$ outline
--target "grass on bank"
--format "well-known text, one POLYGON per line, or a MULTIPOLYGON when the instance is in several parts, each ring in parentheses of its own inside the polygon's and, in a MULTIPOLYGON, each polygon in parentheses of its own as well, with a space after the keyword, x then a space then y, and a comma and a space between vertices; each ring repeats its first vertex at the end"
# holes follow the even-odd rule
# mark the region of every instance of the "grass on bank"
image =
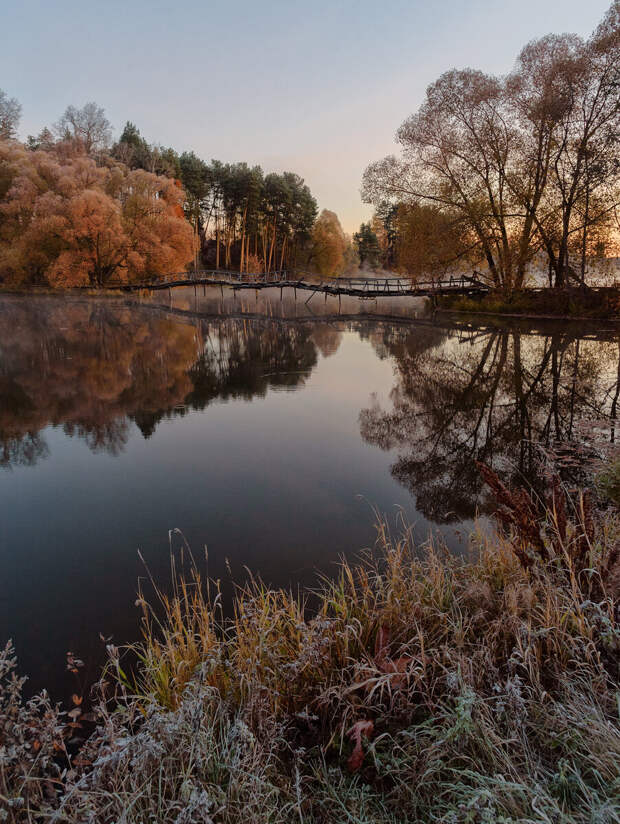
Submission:
MULTIPOLYGON (((203 583, 196 565, 187 577, 175 569, 173 592, 152 607, 143 600, 144 620, 137 684, 129 681, 112 649, 118 693, 116 704, 101 705, 98 730, 60 781, 60 796, 35 798, 41 776, 31 764, 32 783, 22 780, 21 790, 32 793, 32 810, 47 805, 45 820, 69 822, 284 823, 481 822, 620 822, 620 711, 618 598, 620 594, 619 525, 616 515, 597 517, 587 495, 568 502, 557 485, 543 510, 525 492, 507 490, 491 472, 506 529, 504 534, 473 533, 470 562, 457 559, 436 543, 414 548, 409 530, 394 540, 379 523, 376 559, 355 566, 344 563, 335 581, 324 580, 312 618, 297 597, 254 581, 238 591, 232 621, 219 620, 218 594, 203 583)), ((8 821, 37 820, 33 811, 10 808, 8 821)), ((6 768, 0 767, 0 793, 10 793, 6 768)))
POLYGON ((602 499, 608 501, 618 508, 620 508, 620 459, 616 459, 608 462, 600 472, 595 476, 595 483, 598 493, 602 499))

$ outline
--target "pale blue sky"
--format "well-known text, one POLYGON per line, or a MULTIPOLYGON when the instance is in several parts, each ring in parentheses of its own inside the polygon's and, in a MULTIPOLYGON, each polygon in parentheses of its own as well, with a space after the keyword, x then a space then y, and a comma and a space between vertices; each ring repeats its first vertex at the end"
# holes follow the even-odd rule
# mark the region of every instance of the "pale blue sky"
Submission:
POLYGON ((520 48, 529 40, 552 31, 588 35, 609 7, 609 0, 448 0, 432 3, 415 0, 317 0, 303 3, 296 0, 172 2, 133 0, 96 2, 68 0, 0 0, 0 87, 23 103, 22 135, 36 132, 58 118, 68 104, 82 105, 92 99, 105 108, 118 136, 126 119, 134 121, 148 140, 224 161, 244 160, 268 171, 289 169, 303 175, 322 207, 336 210, 348 232, 370 213, 359 197, 361 175, 367 163, 394 150, 394 133, 403 119, 421 104, 426 86, 448 68, 470 66, 501 74, 509 71, 520 48))

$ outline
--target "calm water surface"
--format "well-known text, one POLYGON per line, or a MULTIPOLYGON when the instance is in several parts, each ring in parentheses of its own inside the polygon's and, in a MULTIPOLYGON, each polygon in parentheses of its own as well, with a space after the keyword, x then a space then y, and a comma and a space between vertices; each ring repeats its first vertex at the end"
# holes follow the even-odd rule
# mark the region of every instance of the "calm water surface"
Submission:
POLYGON ((275 585, 314 583, 317 569, 329 573, 340 555, 352 556, 375 541, 373 506, 393 519, 401 508, 421 541, 433 530, 441 531, 452 551, 463 552, 473 516, 488 509, 472 459, 488 460, 515 477, 532 475, 538 442, 571 441, 585 417, 605 415, 605 437, 611 437, 618 395, 618 340, 615 332, 556 329, 449 328, 424 319, 404 323, 399 316, 420 314, 420 307, 390 302, 295 300, 294 294, 235 295, 212 290, 189 292, 134 305, 118 300, 0 297, 0 549, 3 573, 0 583, 0 643, 13 638, 23 672, 31 674, 31 688, 46 686, 58 697, 72 689, 63 665, 67 649, 86 659, 93 674, 103 653, 99 632, 121 644, 137 636, 136 580, 144 571, 139 550, 156 580, 167 581, 170 546, 179 547, 182 535, 197 555, 207 546, 209 575, 228 581, 242 579, 246 568, 275 585))

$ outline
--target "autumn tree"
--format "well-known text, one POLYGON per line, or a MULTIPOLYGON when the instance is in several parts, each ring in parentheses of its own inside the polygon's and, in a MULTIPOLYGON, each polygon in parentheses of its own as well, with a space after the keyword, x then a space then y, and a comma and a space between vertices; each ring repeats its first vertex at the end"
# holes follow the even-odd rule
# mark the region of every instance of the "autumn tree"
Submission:
POLYGON ((21 115, 21 106, 16 98, 9 98, 7 94, 0 88, 0 139, 6 140, 15 138, 21 115))
POLYGON ((337 276, 344 270, 345 264, 346 239, 339 220, 334 212, 324 209, 319 216, 314 226, 312 237, 312 260, 319 273, 325 276, 337 276))
POLYGON ((101 286, 111 282, 130 282, 181 269, 192 257, 193 249, 192 231, 183 214, 183 191, 174 181, 139 170, 130 170, 124 166, 100 167, 91 158, 79 154, 68 159, 51 152, 26 150, 18 144, 0 143, 0 166, 5 169, 6 179, 0 185, 0 275, 8 282, 46 282, 52 285, 72 286, 89 285, 101 286))
POLYGON ((620 61, 617 41, 619 36, 616 3, 590 40, 586 41, 573 35, 551 35, 529 43, 520 53, 515 70, 507 82, 507 92, 515 112, 522 142, 518 172, 509 177, 508 183, 546 253, 555 285, 562 286, 575 276, 577 265, 584 280, 589 237, 596 236, 598 241, 618 202, 617 133, 620 123, 617 84, 620 61))
POLYGON ((193 236, 194 267, 205 265, 250 273, 289 269, 308 262, 318 205, 303 179, 293 172, 263 174, 262 168, 244 163, 205 162, 193 152, 182 153, 147 142, 134 123, 127 121, 118 141, 108 150, 111 129, 103 110, 91 102, 81 109, 70 106, 51 132, 48 128, 27 139, 28 155, 20 145, 0 147, 8 162, 0 166, 0 208, 5 219, 0 227, 0 259, 4 280, 18 281, 76 283, 86 280, 98 284, 114 279, 136 279, 145 274, 158 275, 167 259, 173 272, 186 262, 188 229, 193 236), (137 173, 144 172, 160 179, 146 198, 149 207, 139 210, 140 220, 132 223, 129 213, 146 179, 137 173), (154 244, 153 225, 158 223, 164 241, 154 244), (73 175, 78 171, 81 184, 77 186, 73 175), (184 217, 190 226, 173 222, 184 217), (144 244, 151 244, 151 251, 144 252, 144 244), (91 157, 94 164, 81 163, 91 157), (84 253, 80 264, 78 249, 84 253))
POLYGON ((463 232, 463 226, 457 215, 447 213, 436 206, 426 205, 411 205, 401 204, 398 208, 395 220, 396 236, 396 261, 398 270, 411 275, 416 279, 427 277, 433 280, 440 279, 454 269, 458 269, 469 250, 468 238, 463 232))
POLYGON ((509 288, 520 285, 516 280, 515 251, 519 246, 518 237, 525 229, 512 216, 505 179, 509 160, 514 156, 516 137, 514 130, 507 128, 503 110, 503 93, 500 81, 481 72, 469 70, 447 72, 428 88, 426 99, 419 111, 404 122, 397 133, 404 154, 401 160, 391 157, 370 166, 364 174, 364 199, 379 202, 387 198, 411 204, 433 205, 459 215, 476 239, 480 256, 486 261, 492 281, 498 287, 509 288))
POLYGON ((316 202, 302 178, 292 172, 264 174, 260 166, 251 167, 246 163, 223 163, 217 160, 207 163, 193 152, 178 153, 148 143, 134 123, 127 122, 119 139, 112 149, 112 156, 129 166, 180 179, 186 196, 184 207, 185 214, 193 228, 197 247, 196 268, 202 255, 202 262, 215 268, 236 269, 240 272, 253 272, 296 267, 299 258, 303 261, 310 244, 312 229, 317 212, 316 202))
POLYGON ((581 272, 583 278, 589 231, 593 228, 600 227, 620 204, 620 164, 618 160, 618 136, 620 128, 620 3, 616 0, 591 38, 577 49, 569 86, 571 105, 567 107, 561 125, 561 142, 554 159, 551 181, 551 196, 555 205, 556 246, 554 251, 542 221, 540 227, 556 277, 556 285, 563 286, 573 273, 570 258, 571 239, 577 236, 581 242, 574 245, 581 249, 581 272))

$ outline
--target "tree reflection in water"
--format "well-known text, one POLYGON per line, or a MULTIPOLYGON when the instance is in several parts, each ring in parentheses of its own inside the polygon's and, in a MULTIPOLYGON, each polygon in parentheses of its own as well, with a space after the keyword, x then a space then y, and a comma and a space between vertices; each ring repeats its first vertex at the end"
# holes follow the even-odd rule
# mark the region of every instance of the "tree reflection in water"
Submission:
POLYGON ((118 454, 127 442, 131 421, 135 422, 145 437, 150 437, 161 418, 184 414, 189 409, 203 409, 215 398, 248 398, 264 395, 270 386, 288 387, 300 384, 317 362, 317 352, 310 326, 290 326, 269 320, 253 321, 229 319, 189 321, 149 309, 81 301, 5 300, 0 315, 0 465, 32 465, 50 452, 41 431, 49 425, 62 426, 66 434, 82 438, 92 450, 118 454))
POLYGON ((380 357, 388 353, 394 358, 396 383, 391 393, 391 409, 383 409, 377 401, 360 413, 361 434, 366 441, 398 454, 391 470, 395 478, 415 495, 418 510, 435 522, 455 522, 474 517, 477 508, 485 512, 491 502, 480 499, 482 485, 474 461, 501 464, 513 482, 541 484, 538 476, 540 448, 574 439, 578 422, 586 418, 609 418, 608 438, 614 440, 620 376, 620 341, 582 340, 563 332, 540 335, 523 334, 516 329, 484 329, 463 334, 449 333, 431 327, 422 335, 418 329, 395 328, 372 340, 380 357))
MULTIPOLYGON (((605 415, 615 422, 620 388, 620 342, 615 338, 589 341, 565 330, 528 335, 515 328, 480 328, 461 330, 423 323, 413 324, 359 318, 310 322, 286 318, 206 316, 109 301, 5 298, 0 309, 0 466, 32 465, 50 454, 43 432, 48 425, 61 426, 66 434, 83 439, 92 450, 116 454, 125 448, 133 422, 148 439, 161 420, 204 409, 215 399, 264 397, 269 388, 292 388, 302 385, 319 360, 337 353, 345 328, 370 342, 379 358, 393 360, 396 380, 387 409, 376 400, 359 414, 363 440, 396 453, 393 476, 415 496, 417 509, 429 520, 446 523, 468 519, 491 503, 480 499, 481 485, 474 460, 503 464, 513 481, 535 480, 540 447, 573 440, 580 420, 605 415)), ((606 436, 616 438, 613 425, 606 436)))

